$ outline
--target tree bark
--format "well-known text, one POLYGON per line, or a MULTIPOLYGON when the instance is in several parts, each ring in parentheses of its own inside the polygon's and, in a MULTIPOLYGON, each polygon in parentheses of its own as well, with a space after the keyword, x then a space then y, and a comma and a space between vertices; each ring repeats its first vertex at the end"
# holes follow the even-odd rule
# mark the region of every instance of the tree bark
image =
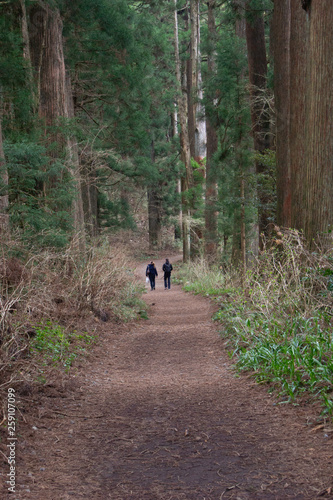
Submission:
MULTIPOLYGON (((152 186, 147 190, 148 202, 148 213, 149 235, 149 249, 152 251, 161 248, 161 202, 159 194, 158 186, 152 186)), ((155 155, 154 140, 151 143, 151 157, 152 163, 155 163, 155 155)))
POLYGON ((191 155, 199 164, 206 155, 206 125, 204 117, 203 108, 201 103, 202 99, 202 85, 201 64, 200 41, 200 7, 199 0, 190 0, 190 27, 191 31, 190 52, 190 56, 188 60, 189 71, 188 72, 188 87, 189 131, 191 155))
POLYGON ((8 173, 5 160, 3 148, 2 127, 1 118, 0 121, 0 170, 2 186, 0 194, 0 234, 3 235, 8 233, 9 229, 9 219, 8 208, 9 204, 8 193, 8 173))
MULTIPOLYGON (((254 148, 256 152, 262 153, 270 147, 269 134, 269 121, 267 105, 265 98, 267 87, 267 64, 264 21, 262 15, 252 12, 252 16, 246 20, 246 33, 248 60, 250 88, 251 108, 252 130, 254 141, 254 148)), ((257 191, 259 202, 259 234, 268 234, 269 216, 267 208, 268 203, 271 201, 268 195, 263 189, 259 180, 257 191)), ((257 176, 265 173, 265 167, 260 161, 256 160, 255 164, 257 176)), ((247 1, 247 7, 250 8, 250 3, 247 1)))
POLYGON ((277 169, 277 221, 279 225, 286 227, 291 227, 291 182, 290 159, 290 0, 274 0, 274 10, 272 26, 272 32, 274 63, 274 83, 276 114, 276 147, 277 169))
POLYGON ((306 216, 305 227, 305 235, 311 246, 318 244, 326 248, 332 247, 333 223, 333 123, 332 119, 333 109, 333 39, 331 32, 333 21, 333 2, 329 0, 317 0, 311 2, 309 13, 309 39, 307 93, 306 148, 305 177, 305 212, 306 216))
POLYGON ((185 175, 181 178, 182 201, 183 212, 182 223, 183 247, 183 259, 186 263, 190 258, 190 209, 186 194, 193 185, 193 175, 191 163, 191 155, 188 128, 188 115, 187 92, 187 88, 185 80, 186 80, 186 72, 183 73, 183 79, 182 76, 181 65, 179 53, 177 7, 176 9, 177 0, 175 0, 174 23, 175 54, 176 77, 178 85, 178 114, 180 126, 181 159, 185 167, 185 175))
MULTIPOLYGON (((74 179, 75 187, 75 192, 73 206, 74 229, 79 251, 85 251, 85 229, 84 214, 82 194, 82 187, 81 172, 78 148, 77 141, 75 136, 67 137, 67 159, 69 164, 70 172, 74 179)), ((75 115, 71 79, 68 72, 66 75, 66 87, 67 109, 69 119, 74 119, 75 115)))
POLYGON ((86 146, 84 150, 80 154, 81 185, 82 198, 84 217, 86 231, 92 239, 98 236, 99 229, 98 222, 98 192, 96 184, 97 182, 97 176, 95 168, 92 161, 92 155, 89 146, 86 146))
MULTIPOLYGON (((36 77, 38 92, 38 105, 39 117, 43 119, 46 127, 55 126, 59 117, 67 117, 66 100, 66 76, 63 47, 62 26, 62 21, 58 9, 53 10, 45 3, 40 2, 32 6, 30 13, 30 23, 31 27, 30 38, 30 43, 31 57, 36 77)), ((53 135, 52 139, 58 139, 58 136, 53 135)), ((63 146, 63 139, 59 141, 63 146)))
MULTIPOLYGON (((178 136, 178 118, 177 107, 176 102, 174 106, 174 111, 171 116, 171 120, 172 128, 171 134, 173 138, 177 136, 178 136)), ((179 219, 178 217, 179 223, 175 225, 175 239, 182 239, 182 205, 180 202, 179 211, 179 219)), ((179 177, 177 180, 177 186, 176 190, 177 194, 181 197, 181 180, 179 177)))
POLYGON ((149 234, 149 247, 150 251, 156 250, 161 248, 161 230, 160 207, 160 201, 159 194, 156 189, 150 188, 148 191, 148 212, 149 234))
POLYGON ((36 91, 34 83, 34 79, 32 63, 30 47, 30 43, 29 34, 27 13, 25 0, 20 0, 21 12, 21 24, 23 47, 23 56, 26 62, 27 68, 28 83, 30 92, 32 97, 32 103, 34 112, 36 113, 38 112, 37 105, 37 100, 36 91))
MULTIPOLYGON (((84 224, 84 212, 81 187, 80 168, 79 156, 76 138, 68 136, 61 130, 61 119, 74 119, 75 112, 70 77, 65 68, 63 37, 62 31, 63 27, 62 20, 58 9, 52 10, 47 3, 38 2, 32 6, 29 13, 30 23, 30 52, 27 51, 27 57, 30 57, 35 76, 37 89, 37 102, 38 114, 44 125, 45 142, 49 147, 48 155, 55 159, 66 156, 69 174, 73 178, 76 188, 73 203, 73 215, 75 236, 79 238, 79 247, 84 250, 85 231, 84 224)), ((94 196, 90 192, 88 198, 90 207, 94 196)), ((24 13, 25 1, 21 0, 22 9, 24 13)), ((45 186, 43 191, 47 192, 49 186, 45 186)), ((57 180, 50 181, 50 186, 57 180)), ((24 23, 23 24, 23 32, 25 32, 24 23)), ((89 216, 89 220, 95 217, 89 216)), ((89 187, 86 192, 88 196, 89 187)))
POLYGON ((188 131, 190 146, 190 154, 192 158, 195 158, 195 140, 196 118, 197 97, 198 79, 198 8, 199 10, 198 0, 190 0, 190 10, 189 8, 190 16, 186 15, 186 29, 191 31, 189 50, 189 56, 186 61, 187 73, 187 78, 188 122, 188 131), (188 16, 190 21, 188 23, 188 16))
POLYGON ((291 189, 292 194, 291 201, 291 227, 301 230, 305 229, 305 215, 304 211, 305 205, 304 195, 305 155, 305 150, 306 142, 305 138, 307 117, 306 116, 306 93, 307 71, 308 29, 307 15, 303 9, 300 1, 291 2, 290 59, 292 62, 290 69, 290 155, 291 189))
MULTIPOLYGON (((66 137, 59 131, 60 118, 67 117, 66 76, 63 47, 62 22, 58 9, 53 10, 43 1, 32 5, 29 14, 30 22, 29 26, 31 62, 33 66, 37 90, 36 106, 41 124, 44 129, 44 139, 48 152, 48 156, 55 160, 63 156, 66 145, 66 137)), ((49 190, 53 188, 60 179, 54 174, 43 187, 44 196, 47 197, 49 190)))
MULTIPOLYGON (((189 13, 190 25, 188 22, 188 15, 185 15, 186 30, 190 29, 191 35, 190 39, 189 54, 187 61, 187 88, 188 110, 188 131, 190 147, 190 156, 200 165, 206 154, 206 127, 202 105, 202 85, 201 68, 200 45, 200 15, 199 0, 190 0, 189 5, 189 13)), ((190 240, 190 252, 192 257, 199 254, 200 241, 202 240, 202 229, 193 225, 190 240)), ((194 216, 194 210, 192 205, 189 212, 194 216)), ((204 180, 202 175, 201 182, 204 180)), ((204 170, 202 172, 204 176, 204 170)))
POLYGON ((241 207, 240 219, 241 233, 240 231, 241 245, 241 260, 242 266, 241 271, 243 283, 245 278, 246 272, 246 235, 245 212, 245 182, 244 177, 245 176, 241 175, 240 184, 241 207))
MULTIPOLYGON (((243 127, 244 127, 241 115, 239 115, 238 122, 238 137, 235 146, 236 161, 239 178, 239 191, 240 199, 239 218, 237 213, 235 213, 234 218, 233 248, 235 249, 240 248, 239 262, 237 262, 241 266, 242 276, 245 276, 246 268, 246 238, 245 215, 245 187, 244 170, 243 145, 242 143, 244 139, 243 134, 243 127), (236 231, 235 223, 238 218, 240 226, 238 231, 236 231)), ((243 11, 239 13, 235 28, 236 36, 242 39, 246 39, 246 22, 243 11)), ((238 90, 238 111, 240 111, 244 105, 243 97, 238 90)), ((245 7, 245 0, 241 0, 239 3, 235 3, 235 11, 245 7)), ((244 72, 243 69, 239 77, 239 83, 244 80, 244 72)), ((238 252, 234 254, 234 262, 236 263, 237 254, 238 252)))
MULTIPOLYGON (((218 148, 218 139, 217 132, 211 117, 209 117, 209 112, 206 112, 207 145, 206 168, 205 206, 205 255, 208 260, 216 258, 218 237, 217 232, 217 214, 216 210, 217 194, 217 180, 216 171, 213 162, 214 155, 218 148)), ((207 2, 208 10, 208 32, 210 49, 207 56, 208 78, 211 78, 215 72, 215 56, 214 52, 216 35, 215 17, 214 12, 216 0, 210 0, 207 2)), ((209 104, 211 108, 215 107, 213 102, 209 104)), ((212 101, 215 98, 211 96, 212 101)))

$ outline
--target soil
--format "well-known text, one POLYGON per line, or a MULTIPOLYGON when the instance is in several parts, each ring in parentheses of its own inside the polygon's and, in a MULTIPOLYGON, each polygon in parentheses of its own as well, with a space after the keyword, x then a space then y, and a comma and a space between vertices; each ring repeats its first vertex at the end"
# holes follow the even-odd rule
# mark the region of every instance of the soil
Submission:
MULTIPOLYGON (((263 387, 255 384, 249 376, 236 377, 216 325, 211 320, 214 306, 208 299, 184 293, 179 286, 172 286, 170 291, 165 291, 161 271, 155 291, 148 290, 144 297, 149 307, 149 317, 126 326, 105 325, 100 344, 93 349, 91 356, 69 374, 45 385, 38 391, 29 388, 18 395, 19 423, 17 454, 17 494, 9 494, 9 498, 42 500, 77 499, 147 500, 296 499, 333 498, 332 462, 333 458, 332 435, 316 422, 314 407, 282 404, 263 387)), ((144 281, 145 263, 137 268, 144 281)), ((162 261, 157 261, 157 269, 161 269, 162 261)), ((0 478, 4 483, 5 471, 0 478)))

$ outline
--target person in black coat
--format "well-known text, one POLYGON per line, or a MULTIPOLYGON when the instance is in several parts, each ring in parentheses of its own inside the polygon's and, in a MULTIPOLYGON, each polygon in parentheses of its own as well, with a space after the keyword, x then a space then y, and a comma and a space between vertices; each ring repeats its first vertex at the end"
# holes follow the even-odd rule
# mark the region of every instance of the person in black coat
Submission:
POLYGON ((170 289, 171 281, 171 271, 174 269, 169 261, 169 259, 166 259, 165 263, 163 265, 162 269, 164 273, 164 282, 165 290, 168 289, 170 289))
POLYGON ((146 276, 149 277, 150 284, 151 288, 151 290, 155 290, 155 277, 159 276, 158 275, 157 270, 153 261, 151 261, 150 265, 149 263, 146 269, 146 276))

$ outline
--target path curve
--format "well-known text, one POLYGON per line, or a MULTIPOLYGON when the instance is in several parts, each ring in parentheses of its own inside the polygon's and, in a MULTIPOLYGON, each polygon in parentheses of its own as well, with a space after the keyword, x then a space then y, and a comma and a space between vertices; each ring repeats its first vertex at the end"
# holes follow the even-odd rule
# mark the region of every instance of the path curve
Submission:
MULTIPOLYGON (((276 404, 263 388, 244 377, 235 378, 216 326, 211 320, 213 309, 210 300, 183 292, 179 286, 172 285, 171 291, 164 291, 161 271, 162 261, 156 261, 160 274, 155 292, 148 291, 144 297, 149 307, 149 319, 136 322, 117 334, 108 333, 96 357, 81 370, 75 379, 78 389, 50 402, 50 398, 41 398, 40 406, 44 411, 39 423, 40 437, 30 454, 26 449, 25 462, 35 481, 22 477, 23 498, 38 500, 80 499, 145 500, 215 500, 230 498, 242 500, 251 499, 314 499, 324 488, 330 486, 332 461, 331 443, 322 432, 311 432, 307 426, 305 410, 276 404)), ((143 281, 146 262, 137 267, 143 281)))

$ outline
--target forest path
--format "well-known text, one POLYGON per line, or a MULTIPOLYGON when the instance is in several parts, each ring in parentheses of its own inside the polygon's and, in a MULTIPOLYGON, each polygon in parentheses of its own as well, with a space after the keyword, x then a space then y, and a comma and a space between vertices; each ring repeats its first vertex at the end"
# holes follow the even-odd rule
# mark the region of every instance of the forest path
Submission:
MULTIPOLYGON (((164 291, 161 268, 163 261, 157 261, 159 275, 156 291, 147 293, 144 298, 150 306, 149 319, 137 322, 115 334, 106 334, 101 347, 88 363, 81 368, 75 378, 78 390, 42 396, 39 401, 37 428, 35 440, 21 443, 20 484, 18 498, 41 500, 77 499, 148 500, 162 500, 279 499, 310 499, 332 484, 332 443, 321 431, 313 432, 307 427, 305 410, 287 405, 277 405, 264 389, 247 377, 235 378, 216 326, 211 320, 213 309, 210 300, 183 292, 179 286, 172 286, 170 291, 164 291)), ((145 263, 137 269, 144 280, 145 263)))

